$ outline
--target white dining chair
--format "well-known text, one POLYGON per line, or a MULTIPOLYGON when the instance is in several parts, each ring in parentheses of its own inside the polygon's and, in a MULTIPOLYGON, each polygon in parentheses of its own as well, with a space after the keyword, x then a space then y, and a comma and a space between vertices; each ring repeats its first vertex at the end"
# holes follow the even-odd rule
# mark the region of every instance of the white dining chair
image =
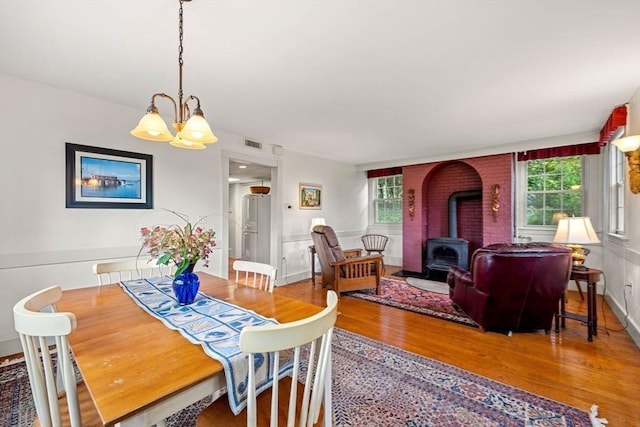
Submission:
POLYGON ((251 427, 266 425, 265 421, 270 420, 270 427, 277 427, 279 418, 287 420, 287 426, 311 426, 318 423, 322 408, 323 414, 323 426, 332 425, 331 382, 331 347, 333 330, 337 316, 337 294, 330 290, 327 294, 327 307, 319 313, 304 319, 288 323, 262 326, 248 326, 241 331, 239 345, 241 351, 248 353, 247 362, 249 366, 247 408, 238 416, 233 415, 226 399, 219 399, 201 413, 197 421, 197 426, 204 427, 211 425, 237 426, 244 425, 251 427), (278 375, 274 375, 270 391, 265 391, 257 398, 255 388, 254 355, 274 351, 274 363, 270 368, 274 373, 278 372, 280 356, 290 355, 291 349, 293 354, 293 374, 278 381, 278 375), (304 387, 298 381, 301 367, 306 368, 304 387))
POLYGON ((277 271, 276 267, 267 264, 248 261, 236 260, 233 264, 233 268, 235 271, 235 283, 260 289, 268 292, 273 293, 277 271))
POLYGON ((99 284, 101 285, 119 282, 125 280, 154 277, 168 275, 173 275, 176 267, 172 264, 166 265, 158 264, 156 259, 133 259, 129 260, 93 264, 93 273, 97 275, 99 284))
POLYGON ((37 292, 22 299, 13 308, 15 329, 19 335, 23 350, 33 397, 36 406, 37 418, 35 424, 44 427, 67 425, 74 427, 102 426, 100 417, 84 384, 77 384, 67 337, 76 328, 76 318, 73 313, 52 311, 53 305, 60 299, 62 292, 60 287, 54 286, 37 292))

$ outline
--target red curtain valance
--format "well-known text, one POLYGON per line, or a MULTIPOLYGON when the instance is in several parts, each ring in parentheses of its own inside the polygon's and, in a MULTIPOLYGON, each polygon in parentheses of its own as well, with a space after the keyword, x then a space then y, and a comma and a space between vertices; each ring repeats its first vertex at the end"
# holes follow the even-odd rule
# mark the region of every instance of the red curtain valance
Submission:
POLYGON ((382 177, 402 174, 402 167, 395 167, 391 168, 387 168, 383 169, 371 170, 367 171, 367 178, 377 178, 382 177))
POLYGON ((562 157, 579 155, 598 154, 600 153, 600 143, 598 142, 567 146, 532 150, 517 153, 517 160, 520 161, 543 159, 555 157, 562 157))
POLYGON ((620 127, 626 125, 627 115, 627 109, 626 105, 622 105, 624 106, 619 106, 614 109, 606 122, 600 132, 599 145, 604 146, 610 142, 611 137, 616 130, 620 127))

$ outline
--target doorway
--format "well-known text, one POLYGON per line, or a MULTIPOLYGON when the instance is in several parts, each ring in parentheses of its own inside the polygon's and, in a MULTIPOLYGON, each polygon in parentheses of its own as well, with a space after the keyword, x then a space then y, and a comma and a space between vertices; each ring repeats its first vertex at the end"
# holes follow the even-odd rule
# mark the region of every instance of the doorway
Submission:
POLYGON ((242 153, 228 152, 223 151, 222 161, 223 177, 222 206, 227 215, 228 221, 222 224, 223 230, 221 237, 222 254, 221 264, 223 277, 228 277, 232 259, 241 257, 243 231, 242 224, 242 200, 245 194, 250 194, 250 186, 266 186, 270 187, 269 193, 271 201, 270 211, 269 254, 269 264, 276 266, 280 256, 281 224, 281 211, 275 208, 280 204, 281 197, 279 189, 281 160, 276 158, 262 158, 242 153))

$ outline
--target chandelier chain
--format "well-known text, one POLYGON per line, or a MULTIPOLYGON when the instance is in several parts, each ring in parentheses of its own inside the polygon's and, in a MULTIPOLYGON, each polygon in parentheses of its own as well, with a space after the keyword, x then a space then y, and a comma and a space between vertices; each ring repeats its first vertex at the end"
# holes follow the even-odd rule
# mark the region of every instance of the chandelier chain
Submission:
POLYGON ((182 82, 183 78, 182 74, 183 66, 183 57, 182 59, 183 51, 183 1, 185 0, 180 0, 179 15, 179 55, 178 59, 179 67, 179 86, 178 90, 179 114, 179 123, 183 123, 185 120, 185 105, 183 105, 183 91, 182 82))
POLYGON ((179 65, 183 65, 183 61, 182 57, 183 51, 183 0, 180 1, 179 16, 179 65))

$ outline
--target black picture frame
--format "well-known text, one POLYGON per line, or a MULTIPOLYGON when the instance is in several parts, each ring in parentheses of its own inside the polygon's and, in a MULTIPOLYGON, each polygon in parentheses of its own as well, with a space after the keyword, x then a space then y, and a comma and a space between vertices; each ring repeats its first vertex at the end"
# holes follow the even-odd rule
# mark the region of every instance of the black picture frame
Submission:
POLYGON ((153 155, 75 144, 66 142, 65 146, 66 154, 66 208, 133 209, 153 209, 153 155))

